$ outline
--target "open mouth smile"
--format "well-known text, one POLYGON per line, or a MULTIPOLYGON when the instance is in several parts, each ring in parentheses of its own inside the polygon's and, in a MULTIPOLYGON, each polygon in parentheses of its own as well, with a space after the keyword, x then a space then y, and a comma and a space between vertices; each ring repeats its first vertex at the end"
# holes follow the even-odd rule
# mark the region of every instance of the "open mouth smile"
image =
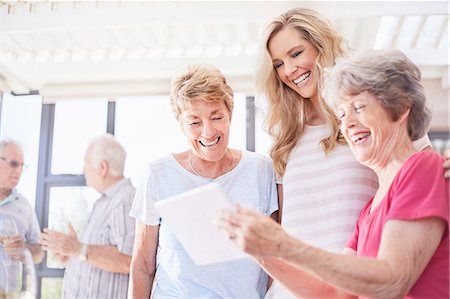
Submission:
POLYGON ((367 138, 372 134, 369 132, 363 132, 355 134, 350 137, 352 141, 354 144, 358 144, 363 142, 367 140, 367 138))
POLYGON ((199 141, 200 144, 204 147, 211 147, 215 145, 219 142, 221 137, 220 136, 210 142, 203 141, 199 141))
POLYGON ((307 80, 311 77, 311 72, 309 71, 303 74, 298 78, 292 81, 295 84, 300 87, 305 84, 307 80))

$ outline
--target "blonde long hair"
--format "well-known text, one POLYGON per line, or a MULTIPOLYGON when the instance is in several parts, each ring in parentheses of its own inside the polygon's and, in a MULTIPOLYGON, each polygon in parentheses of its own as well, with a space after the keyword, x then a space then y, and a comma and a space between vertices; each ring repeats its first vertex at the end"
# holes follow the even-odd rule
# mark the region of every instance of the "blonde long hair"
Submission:
POLYGON ((345 143, 339 132, 338 121, 332 110, 325 102, 320 94, 323 68, 334 65, 335 58, 344 53, 341 36, 335 31, 330 23, 316 12, 312 10, 297 8, 288 11, 273 19, 265 28, 261 42, 259 62, 255 79, 257 92, 264 94, 270 104, 265 122, 265 128, 274 139, 274 143, 270 151, 275 170, 278 176, 284 175, 289 154, 303 135, 305 124, 311 114, 313 107, 310 101, 305 99, 295 91, 288 87, 280 80, 274 67, 268 48, 268 44, 273 36, 285 28, 290 27, 295 29, 318 50, 318 54, 315 65, 315 71, 318 75, 317 97, 324 116, 327 122, 331 127, 331 135, 321 141, 322 148, 327 153, 334 149, 337 143, 345 143))

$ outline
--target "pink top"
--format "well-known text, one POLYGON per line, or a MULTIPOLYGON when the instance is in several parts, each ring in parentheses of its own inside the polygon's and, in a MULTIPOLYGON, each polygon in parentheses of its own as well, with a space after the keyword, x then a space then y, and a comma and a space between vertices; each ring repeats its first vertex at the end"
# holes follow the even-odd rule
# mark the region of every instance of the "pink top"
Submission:
MULTIPOLYGON (((432 216, 441 218, 448 223, 449 217, 449 181, 445 180, 442 171, 443 158, 433 151, 423 151, 412 155, 404 164, 398 172, 384 198, 374 210, 370 213, 373 197, 367 204, 361 212, 352 236, 346 246, 357 251, 357 256, 376 257, 380 243, 384 225, 389 220, 413 220, 432 216)), ((447 227, 441 242, 424 271, 405 298, 449 298, 449 231, 447 227)))

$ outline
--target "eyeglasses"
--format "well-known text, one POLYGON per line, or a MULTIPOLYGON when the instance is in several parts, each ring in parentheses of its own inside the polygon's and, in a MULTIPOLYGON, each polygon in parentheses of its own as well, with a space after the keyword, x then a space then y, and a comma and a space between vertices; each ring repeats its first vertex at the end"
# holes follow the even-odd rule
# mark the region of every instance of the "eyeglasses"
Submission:
POLYGON ((17 161, 13 160, 9 160, 3 157, 0 157, 0 159, 5 161, 11 168, 15 168, 22 167, 22 169, 26 169, 27 167, 24 163, 20 163, 17 161))

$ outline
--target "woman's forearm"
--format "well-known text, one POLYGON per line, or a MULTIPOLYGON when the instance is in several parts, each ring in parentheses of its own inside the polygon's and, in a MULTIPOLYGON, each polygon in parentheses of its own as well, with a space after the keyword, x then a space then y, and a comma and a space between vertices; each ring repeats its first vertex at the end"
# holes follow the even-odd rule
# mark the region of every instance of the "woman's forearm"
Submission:
POLYGON ((129 281, 128 298, 131 299, 139 299, 146 298, 146 299, 150 297, 153 284, 154 276, 154 271, 151 273, 149 272, 147 267, 139 262, 135 261, 131 263, 130 283, 129 281))
MULTIPOLYGON (((296 273, 298 278, 297 285, 291 282, 292 290, 298 295, 308 295, 314 297, 320 296, 325 297, 345 297, 357 294, 373 298, 396 298, 403 295, 402 283, 393 272, 385 261, 371 258, 365 258, 332 253, 303 244, 295 250, 288 252, 280 259, 283 261, 290 260, 289 267, 297 268, 296 273), (343 290, 340 294, 339 290, 343 290)), ((288 281, 294 279, 288 277, 288 281)))
POLYGON ((283 261, 287 261, 307 273, 337 288, 347 292, 373 298, 403 298, 411 289, 420 277, 440 243, 447 224, 441 219, 433 217, 410 221, 391 220, 384 225, 383 234, 379 247, 377 257, 373 258, 338 254, 331 253, 308 245, 292 237, 287 237, 280 245, 279 258, 283 261))
POLYGON ((298 297, 305 298, 324 298, 328 297, 337 298, 337 289, 319 280, 298 268, 292 265, 277 259, 271 259, 269 258, 258 261, 262 268, 275 280, 279 282, 293 294, 298 297))
POLYGON ((149 298, 153 287, 153 283, 156 271, 156 255, 158 243, 159 226, 152 226, 146 225, 139 221, 136 221, 136 230, 133 256, 131 262, 131 266, 130 279, 128 291, 128 298, 138 299, 149 298))

